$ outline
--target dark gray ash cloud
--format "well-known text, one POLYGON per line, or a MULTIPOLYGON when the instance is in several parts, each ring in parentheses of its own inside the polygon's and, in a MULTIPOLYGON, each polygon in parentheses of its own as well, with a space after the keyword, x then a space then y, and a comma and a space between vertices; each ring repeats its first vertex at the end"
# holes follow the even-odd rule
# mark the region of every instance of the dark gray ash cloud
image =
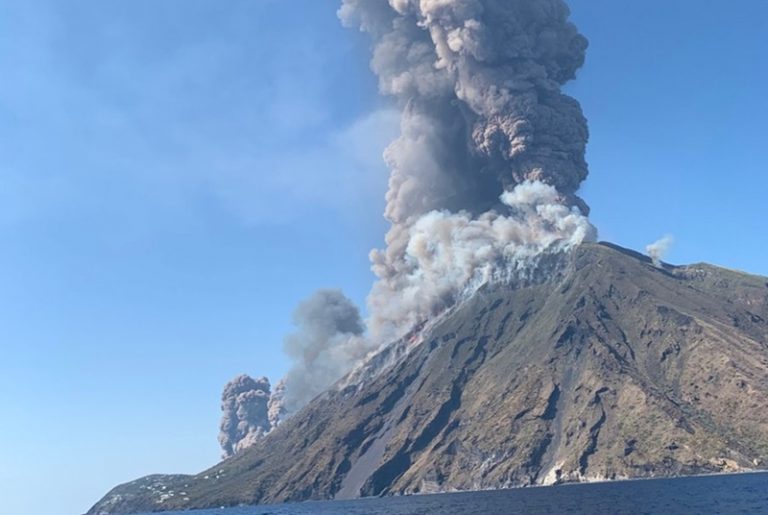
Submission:
POLYGON ((560 91, 583 64, 588 43, 569 20, 570 11, 563 0, 343 0, 338 15, 344 23, 370 34, 372 45, 371 69, 378 76, 381 93, 394 98, 401 111, 401 134, 383 153, 391 170, 384 214, 392 225, 385 238, 385 248, 371 252, 372 269, 377 278, 367 299, 369 318, 363 323, 356 307, 337 290, 322 290, 300 305, 295 316, 298 332, 285 339, 285 350, 294 362, 279 397, 268 410, 283 415, 295 412, 365 358, 370 351, 388 343, 444 312, 474 288, 490 281, 510 281, 536 273, 537 258, 547 253, 564 252, 583 241, 596 239, 596 230, 588 221, 588 208, 577 192, 588 173, 585 152, 589 129, 578 102, 560 91))
POLYGON ((219 442, 222 448, 222 455, 225 459, 252 445, 272 429, 268 414, 268 404, 270 397, 270 381, 265 377, 254 379, 247 375, 239 375, 226 385, 222 394, 222 417, 220 425, 219 442))
POLYGON ((387 248, 372 254, 374 272, 379 278, 369 301, 375 330, 387 334, 402 332, 399 319, 411 325, 414 317, 429 317, 454 301, 457 294, 495 259, 515 265, 554 246, 565 247, 596 236, 586 218, 588 206, 575 194, 588 172, 584 155, 589 131, 578 102, 562 93, 561 86, 573 78, 583 63, 588 42, 568 19, 570 11, 561 0, 345 0, 338 13, 343 22, 369 33, 373 42, 372 70, 378 75, 381 93, 395 97, 402 109, 401 136, 385 152, 391 171, 385 216, 393 224, 386 238, 387 248), (524 205, 516 206, 499 199, 504 193, 512 193, 518 187, 526 188, 524 205), (449 270, 455 249, 463 260, 452 275, 449 270), (402 292, 420 298, 418 302, 396 302, 402 292), (441 279, 441 285, 436 288, 433 279, 441 279))
POLYGON ((584 156, 588 135, 587 124, 577 101, 561 93, 560 87, 573 78, 583 63, 588 42, 568 19, 570 11, 562 0, 391 0, 388 4, 379 0, 344 0, 339 13, 344 22, 368 32, 374 41, 372 69, 378 76, 382 93, 396 97, 403 108, 403 135, 387 153, 393 169, 388 200, 387 216, 394 224, 435 209, 466 210, 480 214, 497 204, 499 194, 527 180, 540 180, 554 186, 570 202, 585 207, 574 195, 588 173, 584 156))
POLYGON ((284 350, 294 363, 285 378, 285 388, 283 408, 289 412, 294 412, 327 388, 367 354, 370 350, 368 342, 363 336, 365 328, 357 307, 339 290, 328 289, 315 292, 311 297, 300 303, 293 316, 298 331, 286 337, 284 344, 284 350))
POLYGON ((226 385, 222 394, 222 415, 219 438, 224 459, 230 457, 253 445, 279 425, 286 417, 295 412, 345 374, 370 351, 369 341, 363 337, 365 327, 356 306, 338 290, 320 290, 298 305, 294 315, 297 331, 285 338, 284 349, 293 362, 285 378, 278 382, 273 392, 268 378, 254 379, 247 375, 239 375, 226 385))
POLYGON ((285 392, 286 386, 285 379, 281 379, 275 386, 269 400, 268 407, 268 418, 272 429, 278 427, 287 414, 285 407, 285 392))

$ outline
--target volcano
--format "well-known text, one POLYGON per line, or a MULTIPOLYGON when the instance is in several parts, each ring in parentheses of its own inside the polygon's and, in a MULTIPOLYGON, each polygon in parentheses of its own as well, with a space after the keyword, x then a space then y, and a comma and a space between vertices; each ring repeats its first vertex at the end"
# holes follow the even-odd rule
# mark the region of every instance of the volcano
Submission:
POLYGON ((368 363, 375 375, 360 369, 312 402, 249 449, 195 476, 151 476, 114 488, 88 514, 114 514, 320 499, 500 488, 556 483, 755 470, 768 462, 768 279, 704 264, 683 266, 657 265, 643 255, 609 244, 583 244, 565 255, 546 281, 523 286, 489 283, 421 330, 420 336, 393 343, 368 363))

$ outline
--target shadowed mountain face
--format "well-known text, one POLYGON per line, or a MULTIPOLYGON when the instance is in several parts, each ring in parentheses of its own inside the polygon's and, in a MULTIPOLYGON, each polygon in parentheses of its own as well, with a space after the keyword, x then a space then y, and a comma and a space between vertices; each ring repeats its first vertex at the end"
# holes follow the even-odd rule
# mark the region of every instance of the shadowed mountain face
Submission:
POLYGON ((759 468, 768 462, 768 280, 707 265, 655 268, 646 257, 606 244, 584 244, 568 255, 561 271, 547 283, 518 289, 498 286, 485 288, 441 318, 426 333, 423 341, 372 380, 322 395, 252 448, 196 476, 155 476, 117 487, 89 511, 89 515, 116 513, 407 493, 494 488, 573 481, 731 471, 759 468))

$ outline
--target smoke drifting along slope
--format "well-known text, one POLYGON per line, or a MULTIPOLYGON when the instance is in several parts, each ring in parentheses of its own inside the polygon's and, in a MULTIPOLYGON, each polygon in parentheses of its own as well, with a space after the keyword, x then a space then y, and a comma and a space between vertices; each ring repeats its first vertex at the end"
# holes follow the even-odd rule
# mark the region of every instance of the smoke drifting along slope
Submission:
POLYGON ((596 239, 596 231, 587 219, 588 207, 576 194, 588 171, 584 155, 589 132, 579 104, 559 90, 583 64, 588 42, 568 19, 570 12, 563 0, 342 0, 339 16, 344 23, 368 33, 373 41, 372 69, 378 77, 381 92, 396 99, 402 111, 401 134, 384 152, 391 170, 385 215, 391 223, 384 249, 371 252, 372 268, 377 278, 368 299, 369 315, 365 328, 355 307, 338 292, 321 291, 298 309, 299 333, 286 339, 286 349, 295 363, 285 382, 285 411, 293 412, 340 377, 371 350, 389 342, 456 303, 468 290, 490 281, 511 281, 534 274, 538 256, 565 251, 579 243, 596 239))

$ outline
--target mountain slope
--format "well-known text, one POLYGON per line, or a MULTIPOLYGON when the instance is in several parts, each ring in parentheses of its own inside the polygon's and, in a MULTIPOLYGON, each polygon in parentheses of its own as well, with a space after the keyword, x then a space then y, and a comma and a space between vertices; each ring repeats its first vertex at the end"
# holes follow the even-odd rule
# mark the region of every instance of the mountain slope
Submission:
POLYGON ((760 468, 768 459, 768 279, 705 265, 655 267, 643 256, 606 244, 584 244, 567 256, 559 272, 547 283, 516 289, 498 286, 484 288, 433 325, 409 353, 371 381, 324 394, 252 448, 196 476, 170 476, 161 488, 148 489, 137 482, 117 487, 88 512, 92 514, 228 505, 436 491, 507 487, 593 479, 686 474, 760 468))

